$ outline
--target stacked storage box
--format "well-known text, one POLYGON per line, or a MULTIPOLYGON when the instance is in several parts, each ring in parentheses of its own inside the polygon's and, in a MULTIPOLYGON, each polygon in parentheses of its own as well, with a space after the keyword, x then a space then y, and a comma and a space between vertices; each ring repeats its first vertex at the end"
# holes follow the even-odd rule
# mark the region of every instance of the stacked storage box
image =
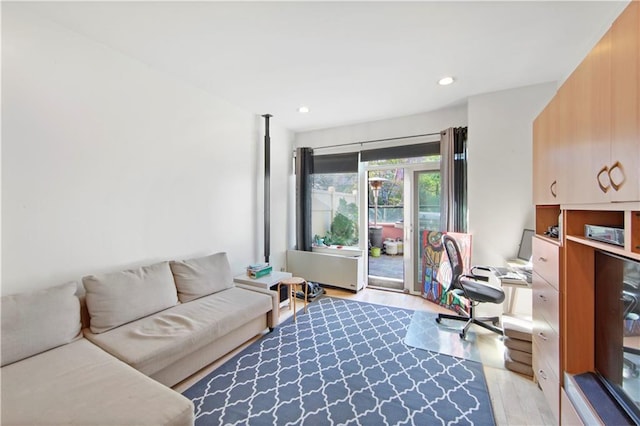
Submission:
POLYGON ((504 340, 505 350, 504 355, 505 363, 505 367, 510 370, 532 377, 533 376, 532 361, 532 322, 530 318, 503 315, 502 322, 505 336, 504 340))

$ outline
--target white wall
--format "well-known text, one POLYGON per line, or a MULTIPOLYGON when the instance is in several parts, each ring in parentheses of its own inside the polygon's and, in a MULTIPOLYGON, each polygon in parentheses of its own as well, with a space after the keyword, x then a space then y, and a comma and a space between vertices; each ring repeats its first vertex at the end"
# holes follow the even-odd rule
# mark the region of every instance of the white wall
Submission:
POLYGON ((466 104, 455 107, 424 113, 407 116, 318 130, 296 133, 294 147, 310 147, 315 148, 324 146, 406 136, 438 132, 449 127, 465 126, 467 122, 466 104))
MULTIPOLYGON (((469 230, 473 237, 472 260, 474 264, 491 265, 504 265, 506 260, 516 256, 523 228, 534 229, 534 208, 532 200, 532 122, 557 90, 554 82, 520 88, 479 95, 469 98, 468 105, 469 130, 468 141, 468 192, 469 230)), ((514 311, 527 314, 531 313, 531 291, 520 290, 514 311)))
POLYGON ((477 264, 502 265, 504 260, 516 256, 523 227, 534 229, 534 209, 532 199, 532 122, 556 91, 556 83, 546 83, 480 95, 469 98, 468 107, 469 126, 468 145, 468 191, 469 229, 473 236, 473 262, 477 264))
MULTIPOLYGON (((262 119, 220 99, 156 71, 105 46, 30 14, 22 4, 4 4, 2 11, 2 295, 80 279, 85 274, 116 270, 162 260, 195 256, 227 250, 235 273, 240 273, 246 264, 262 259, 262 207, 262 119)), ((284 265, 287 236, 287 193, 292 135, 272 121, 272 228, 271 261, 277 269, 284 265)))

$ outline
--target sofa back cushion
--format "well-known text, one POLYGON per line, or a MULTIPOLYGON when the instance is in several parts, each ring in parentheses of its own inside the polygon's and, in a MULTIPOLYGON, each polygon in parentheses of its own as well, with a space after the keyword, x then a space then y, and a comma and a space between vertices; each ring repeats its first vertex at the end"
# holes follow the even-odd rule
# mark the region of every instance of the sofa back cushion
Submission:
POLYGON ((41 290, 1 297, 1 347, 0 365, 4 366, 12 363, 73 341, 81 336, 80 311, 80 304, 76 295, 77 283, 71 282, 65 284, 41 290))
POLYGON ((86 303, 90 317, 90 330, 96 334, 104 332, 121 325, 166 309, 178 303, 176 289, 168 262, 161 262, 153 265, 112 273, 87 276, 83 278, 83 283, 86 293, 86 303))
POLYGON ((186 302, 230 288, 234 286, 230 265, 225 251, 208 256, 181 261, 171 261, 170 265, 178 292, 178 296, 181 302, 186 302))

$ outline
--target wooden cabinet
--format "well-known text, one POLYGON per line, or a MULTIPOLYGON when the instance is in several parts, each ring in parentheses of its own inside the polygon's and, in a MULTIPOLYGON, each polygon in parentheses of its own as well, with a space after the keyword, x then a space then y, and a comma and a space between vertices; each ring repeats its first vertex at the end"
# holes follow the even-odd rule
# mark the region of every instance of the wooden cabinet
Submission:
POLYGON ((635 1, 630 3, 608 31, 560 88, 549 104, 534 122, 534 182, 533 187, 534 203, 539 205, 558 204, 581 204, 640 201, 640 2, 635 1))
POLYGON ((565 156, 567 166, 561 184, 561 191, 565 194, 561 202, 571 204, 609 202, 607 191, 602 190, 600 180, 605 181, 609 178, 606 174, 607 166, 610 162, 611 130, 611 112, 610 31, 597 44, 572 74, 565 84, 568 94, 569 112, 565 118, 569 122, 565 156))
POLYGON ((560 380, 562 371, 560 365, 560 293, 560 268, 561 262, 559 242, 538 235, 533 238, 532 256, 533 270, 532 282, 533 296, 533 362, 534 374, 556 419, 560 419, 560 380))
POLYGON ((563 388, 565 373, 569 375, 595 371, 595 252, 602 251, 640 261, 640 1, 632 1, 562 86, 534 123, 533 190, 536 207, 536 236, 533 241, 533 355, 534 373, 552 410, 563 424, 582 424, 563 388), (585 239, 584 235, 584 224, 624 226, 625 247, 585 239), (558 224, 558 215, 561 211, 563 235, 556 241, 542 236, 549 226, 558 224), (548 194, 551 182, 555 182, 555 194, 548 194))
POLYGON ((566 168, 565 147, 567 131, 567 122, 566 117, 568 103, 564 85, 536 119, 533 124, 533 200, 535 205, 554 205, 563 202, 561 185, 563 172, 566 168))
POLYGON ((640 95, 640 2, 631 2, 627 8, 614 23, 611 29, 611 75, 612 79, 611 96, 611 135, 612 139, 610 160, 607 175, 611 188, 609 192, 611 201, 635 201, 640 200, 640 95))
POLYGON ((552 128, 551 117, 555 117, 555 104, 549 104, 540 114, 533 123, 533 167, 535 176, 533 188, 533 198, 534 204, 557 204, 557 179, 555 169, 554 149, 551 144, 552 140, 552 128))

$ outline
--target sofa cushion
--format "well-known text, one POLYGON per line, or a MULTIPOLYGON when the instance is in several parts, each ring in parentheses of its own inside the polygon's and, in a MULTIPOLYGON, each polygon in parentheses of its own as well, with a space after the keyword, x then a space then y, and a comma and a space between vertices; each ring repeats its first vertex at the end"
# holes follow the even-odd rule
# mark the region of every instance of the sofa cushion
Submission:
POLYGON ((2 368, 2 424, 19 425, 192 425, 194 420, 193 405, 187 398, 133 369, 102 350, 85 339, 80 339, 74 342, 2 368))
POLYGON ((93 333, 100 333, 173 306, 178 303, 176 288, 173 279, 168 262, 161 262, 152 265, 124 271, 99 275, 91 275, 83 278, 83 284, 86 291, 86 302, 90 317, 90 328, 93 333))
POLYGON ((68 343, 81 336, 80 311, 79 301, 75 294, 77 287, 77 283, 72 282, 65 284, 41 290, 14 295, 2 296, 1 301, 1 360, 0 364, 4 366, 64 344, 68 343))
POLYGON ((229 262, 226 253, 222 252, 208 256, 181 261, 171 261, 170 265, 178 292, 178 296, 181 302, 186 302, 211 294, 224 290, 233 286, 233 278, 229 262))
POLYGON ((147 375, 152 375, 187 355, 205 346, 250 321, 272 310, 272 296, 263 293, 235 287, 183 304, 101 334, 96 334, 85 331, 85 336, 94 343, 113 355, 147 375))

